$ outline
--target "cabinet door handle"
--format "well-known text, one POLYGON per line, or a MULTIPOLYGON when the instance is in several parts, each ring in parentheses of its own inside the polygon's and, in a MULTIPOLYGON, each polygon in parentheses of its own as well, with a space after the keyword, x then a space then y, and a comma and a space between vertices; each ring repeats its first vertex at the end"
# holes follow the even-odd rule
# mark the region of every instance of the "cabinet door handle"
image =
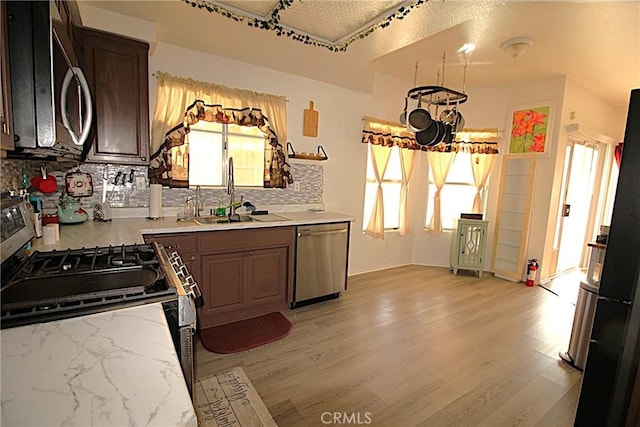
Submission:
POLYGON ((190 258, 190 261, 195 261, 196 259, 196 257, 192 255, 190 258))

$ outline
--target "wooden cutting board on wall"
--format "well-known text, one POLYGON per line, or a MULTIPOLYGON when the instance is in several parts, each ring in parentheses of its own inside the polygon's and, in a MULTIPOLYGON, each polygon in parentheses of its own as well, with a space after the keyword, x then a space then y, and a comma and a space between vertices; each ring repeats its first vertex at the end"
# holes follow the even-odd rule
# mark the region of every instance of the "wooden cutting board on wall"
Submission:
POLYGON ((304 110, 303 127, 303 136, 316 137, 318 136, 318 121, 319 113, 314 110, 314 102, 310 100, 309 104, 309 108, 304 110))

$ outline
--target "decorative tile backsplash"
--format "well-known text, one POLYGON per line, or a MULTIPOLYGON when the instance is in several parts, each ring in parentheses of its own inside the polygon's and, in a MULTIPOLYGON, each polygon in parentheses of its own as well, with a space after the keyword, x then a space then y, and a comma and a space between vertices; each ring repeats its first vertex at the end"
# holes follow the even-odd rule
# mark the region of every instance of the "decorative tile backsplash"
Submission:
MULTIPOLYGON (((65 175, 78 169, 91 175, 93 184, 93 195, 81 198, 82 206, 92 207, 94 203, 102 201, 103 189, 103 170, 107 167, 107 187, 106 200, 114 207, 149 207, 149 185, 147 175, 147 167, 110 164, 77 164, 62 162, 0 159, 1 181, 0 192, 5 193, 12 189, 23 188, 25 182, 28 187, 32 177, 40 175, 40 166, 44 164, 48 174, 55 176, 58 184, 58 192, 42 195, 44 209, 53 209, 64 189, 65 175), (132 168, 134 172, 133 182, 123 184, 120 178, 115 185, 114 180, 119 172, 128 178, 132 168)), ((284 189, 245 188, 236 186, 236 199, 244 194, 244 200, 252 203, 258 207, 262 205, 281 205, 322 204, 323 200, 324 169, 322 165, 315 163, 291 163, 293 179, 299 184, 299 191, 295 191, 296 185, 291 185, 284 189)), ((187 197, 194 196, 195 192, 194 188, 184 189, 163 188, 163 207, 177 207, 183 205, 187 197)), ((229 196, 225 192, 225 188, 202 188, 203 203, 207 206, 215 206, 221 195, 226 202, 229 196)))

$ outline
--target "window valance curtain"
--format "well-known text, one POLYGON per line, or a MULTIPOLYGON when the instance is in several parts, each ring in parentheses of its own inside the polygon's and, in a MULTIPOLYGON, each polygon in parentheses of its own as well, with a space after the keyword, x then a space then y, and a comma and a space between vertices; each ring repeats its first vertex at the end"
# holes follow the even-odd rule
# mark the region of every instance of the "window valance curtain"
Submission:
POLYGON ((362 143, 391 147, 396 145, 400 148, 405 148, 415 150, 419 150, 423 147, 417 143, 414 133, 408 132, 406 128, 399 123, 388 122, 383 120, 365 116, 363 120, 362 143))
POLYGON ((451 146, 450 150, 457 152, 466 152, 472 154, 499 154, 498 146, 500 137, 498 129, 492 128, 485 129, 464 129, 461 131, 456 133, 454 141, 450 144, 451 146))
POLYGON ((471 166, 476 190, 472 210, 475 213, 482 213, 484 205, 482 198, 482 192, 486 184, 494 163, 495 158, 494 154, 498 154, 498 143, 499 133, 497 129, 466 129, 457 134, 455 138, 461 142, 456 142, 458 152, 466 152, 470 153, 471 166))
POLYGON ((456 140, 448 144, 441 143, 427 148, 430 167, 436 189, 433 196, 434 204, 434 212, 428 227, 430 233, 434 235, 442 235, 441 202, 441 192, 446 183, 446 177, 457 153, 470 153, 471 167, 473 174, 476 193, 473 203, 473 212, 482 213, 483 204, 481 196, 494 162, 495 155, 499 153, 498 148, 499 133, 497 129, 466 129, 456 133, 456 140))
POLYGON ((401 171, 402 175, 399 220, 399 235, 410 235, 410 220, 408 206, 408 197, 409 185, 415 164, 417 152, 420 148, 413 133, 407 131, 405 127, 399 124, 369 117, 363 117, 363 125, 362 142, 369 144, 370 156, 377 184, 377 188, 373 211, 364 234, 375 238, 384 239, 384 208, 382 182, 388 163, 391 151, 385 147, 391 148, 395 145, 400 149, 401 171))
POLYGON ((457 153, 469 153, 476 191, 473 206, 473 212, 483 212, 482 192, 486 184, 498 150, 499 133, 498 129, 466 129, 456 133, 456 139, 449 143, 441 143, 431 146, 424 146, 417 143, 414 133, 408 131, 400 124, 364 116, 363 122, 362 143, 370 144, 370 153, 378 186, 373 213, 367 226, 365 234, 378 238, 384 239, 384 219, 382 182, 388 159, 388 151, 380 148, 397 146, 401 148, 402 180, 399 234, 404 235, 410 234, 407 195, 409 182, 415 161, 415 150, 426 151, 436 190, 434 196, 434 212, 428 228, 431 234, 441 235, 442 229, 440 194, 446 183, 447 175, 457 153))
POLYGON ((420 145, 417 141, 414 133, 407 131, 405 127, 398 123, 389 122, 369 117, 363 119, 364 124, 362 134, 362 143, 391 147, 395 145, 399 147, 414 150, 441 152, 464 152, 482 154, 498 154, 499 132, 497 129, 466 129, 460 132, 457 132, 455 140, 449 143, 439 143, 432 146, 428 146, 420 145))
POLYGON ((256 126, 266 135, 265 150, 265 163, 271 166, 265 168, 265 187, 284 188, 293 181, 286 153, 280 141, 286 141, 286 97, 260 93, 248 90, 231 88, 188 78, 175 77, 163 72, 158 72, 156 104, 152 125, 152 155, 150 160, 149 177, 151 183, 158 183, 172 187, 188 187, 187 167, 181 174, 171 167, 179 149, 183 159, 188 159, 188 136, 191 126, 201 120, 212 122, 234 124, 244 126, 256 126))

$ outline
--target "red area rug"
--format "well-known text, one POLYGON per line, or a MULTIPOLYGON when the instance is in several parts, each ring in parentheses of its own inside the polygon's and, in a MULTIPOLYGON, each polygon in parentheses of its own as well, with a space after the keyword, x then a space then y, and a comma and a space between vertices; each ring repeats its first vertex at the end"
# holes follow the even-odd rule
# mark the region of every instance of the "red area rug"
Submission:
POLYGON ((279 340, 287 336, 291 330, 292 326, 291 322, 283 315, 279 312, 275 312, 269 314, 240 321, 208 328, 199 331, 199 336, 203 345, 208 351, 225 354, 240 352, 279 340))

